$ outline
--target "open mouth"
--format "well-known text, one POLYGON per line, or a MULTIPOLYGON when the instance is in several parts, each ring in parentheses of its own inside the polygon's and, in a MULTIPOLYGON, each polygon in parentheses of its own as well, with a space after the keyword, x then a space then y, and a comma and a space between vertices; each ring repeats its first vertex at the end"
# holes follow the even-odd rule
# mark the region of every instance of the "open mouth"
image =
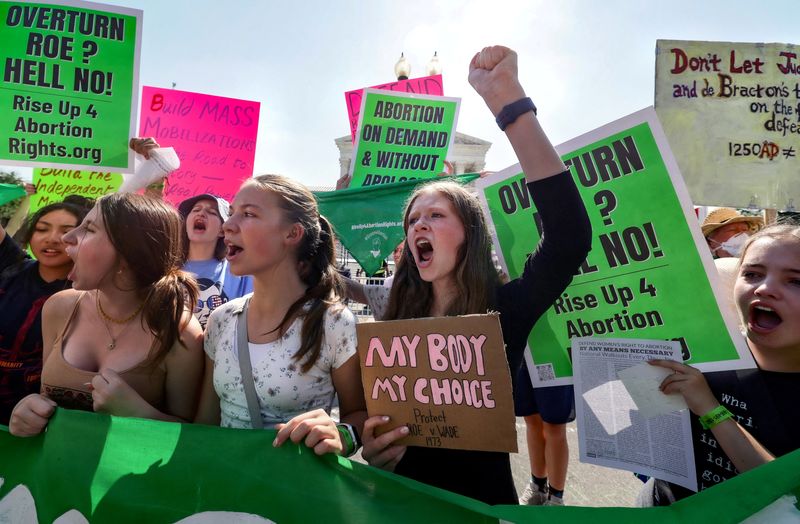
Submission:
POLYGON ((779 326, 782 322, 782 319, 778 313, 772 308, 762 305, 753 305, 750 309, 749 322, 750 326, 757 332, 765 333, 773 330, 779 326))
POLYGON ((77 272, 77 266, 76 262, 78 257, 78 250, 73 248, 75 246, 67 245, 64 251, 65 253, 73 263, 72 267, 66 278, 70 281, 74 282, 77 272))
POLYGON ((67 280, 72 281, 74 282, 76 277, 77 271, 77 264, 74 263, 74 258, 70 257, 73 261, 73 264, 66 278, 67 280))
POLYGON ((236 257, 240 253, 243 251, 243 248, 231 243, 226 243, 226 257, 229 262, 236 257))
POLYGON ((202 220, 196 220, 193 226, 193 230, 196 232, 201 233, 205 232, 207 228, 207 224, 202 220))
POLYGON ((41 254, 47 256, 57 256, 61 254, 62 252, 61 250, 52 248, 46 248, 41 250, 41 254))
POLYGON ((431 261, 433 257, 433 248, 430 242, 426 239, 420 239, 415 243, 418 259, 418 265, 422 267, 426 267, 431 261))

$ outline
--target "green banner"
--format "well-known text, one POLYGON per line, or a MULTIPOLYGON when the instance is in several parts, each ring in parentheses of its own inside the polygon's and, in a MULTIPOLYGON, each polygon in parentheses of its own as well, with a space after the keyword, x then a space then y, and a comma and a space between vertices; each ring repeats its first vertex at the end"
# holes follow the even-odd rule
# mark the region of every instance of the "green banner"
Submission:
POLYGON ((26 193, 24 187, 19 185, 13 184, 0 184, 0 205, 3 205, 7 203, 18 199, 24 197, 26 193))
POLYGON ((686 499, 670 507, 641 509, 629 508, 491 506, 355 462, 329 455, 320 458, 303 446, 288 443, 273 449, 274 431, 243 430, 125 418, 59 409, 44 434, 33 438, 17 438, 0 429, 0 522, 50 522, 72 511, 70 522, 81 522, 75 511, 93 523, 175 522, 182 519, 213 518, 217 521, 240 522, 243 515, 206 513, 223 511, 260 516, 274 522, 380 523, 431 522, 486 523, 513 522, 541 522, 551 518, 564 523, 592 522, 599 524, 698 522, 736 523, 758 512, 762 522, 776 522, 783 518, 798 518, 795 495, 800 487, 800 450, 686 499))
POLYGON ((389 92, 375 89, 365 89, 360 112, 360 120, 350 172, 352 176, 351 187, 379 185, 415 179, 433 178, 444 171, 444 162, 453 143, 461 99, 408 93, 389 92))
MULTIPOLYGON (((417 179, 371 187, 357 187, 336 191, 315 193, 322 214, 332 223, 337 237, 364 270, 369 277, 381 268, 383 262, 400 242, 406 237, 402 222, 405 202, 417 185, 425 180, 417 179)), ((478 178, 478 174, 464 174, 452 178, 464 185, 478 178)))
MULTIPOLYGON (((534 385, 545 386, 569 384, 573 380, 569 352, 571 337, 639 338, 681 341, 685 361, 706 371, 755 367, 733 318, 725 319, 720 311, 711 282, 717 283, 718 277, 687 194, 653 110, 641 111, 566 143, 558 148, 580 191, 592 222, 593 243, 591 252, 572 283, 535 326, 528 339, 534 366, 529 367, 534 385)), ((538 216, 518 166, 478 181, 479 192, 495 229, 497 253, 511 279, 521 274, 525 260, 540 237, 537 224, 538 216)))
POLYGON ((142 11, 73 0, 39 3, 0 1, 0 65, 3 69, 0 86, 0 154, 0 159, 18 165, 77 167, 87 169, 133 171, 133 154, 128 149, 128 139, 134 136, 138 89, 138 65, 142 11))
POLYGON ((43 206, 62 201, 69 195, 77 195, 96 200, 103 195, 116 192, 122 183, 124 177, 119 173, 48 168, 34 169, 33 178, 33 183, 36 188, 36 193, 31 197, 29 213, 34 213, 43 206))

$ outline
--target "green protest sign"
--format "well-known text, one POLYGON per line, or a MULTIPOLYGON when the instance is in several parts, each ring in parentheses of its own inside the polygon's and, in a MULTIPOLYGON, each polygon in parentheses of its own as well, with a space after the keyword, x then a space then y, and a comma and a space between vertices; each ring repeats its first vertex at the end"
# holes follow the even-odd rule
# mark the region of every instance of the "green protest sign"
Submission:
POLYGON ((61 522, 125 523, 156 522, 293 522, 362 523, 449 522, 470 523, 539 522, 556 517, 563 523, 631 524, 636 523, 664 524, 682 521, 734 523, 754 516, 757 522, 775 522, 798 517, 795 494, 800 487, 800 450, 683 500, 670 507, 646 508, 491 506, 372 467, 329 455, 319 457, 305 447, 288 442, 279 448, 271 447, 276 431, 234 430, 216 427, 117 417, 59 409, 43 435, 32 438, 15 438, 0 428, 0 522, 61 522))
POLYGON ((0 86, 0 134, 5 137, 0 146, 0 160, 19 165, 80 168, 92 170, 111 170, 133 172, 133 154, 127 147, 129 137, 134 136, 138 91, 138 69, 142 11, 73 0, 54 0, 46 3, 37 3, 0 1, 0 65, 3 69, 0 86))
POLYGON ((62 201, 69 195, 77 195, 92 199, 96 199, 106 194, 116 192, 122 183, 123 179, 121 174, 104 172, 46 168, 34 169, 33 178, 33 183, 36 188, 36 193, 31 197, 29 212, 34 213, 43 206, 62 201))
POLYGON ((24 187, 19 185, 13 184, 0 184, 0 205, 3 205, 14 200, 24 197, 26 193, 24 187))
MULTIPOLYGON (((314 193, 322 214, 331 222, 338 238, 368 275, 372 275, 381 268, 383 262, 400 242, 406 237, 402 222, 405 202, 418 183, 425 181, 417 179, 375 186, 351 188, 337 191, 314 193)), ((478 174, 465 174, 453 178, 458 182, 467 183, 477 178, 478 174)))
MULTIPOLYGON (((623 118, 557 147, 575 181, 591 218, 594 239, 591 251, 572 283, 536 325, 529 336, 529 367, 534 385, 549 386, 572 383, 572 370, 569 356, 570 338, 581 337, 667 339, 681 341, 685 361, 706 372, 755 366, 733 318, 724 318, 716 301, 722 294, 715 269, 682 180, 652 108, 623 118)), ((495 231, 495 244, 501 263, 512 279, 520 275, 525 260, 538 240, 537 215, 518 165, 478 181, 479 193, 495 231)))
POLYGON ((359 125, 350 172, 352 178, 351 187, 379 185, 415 179, 432 178, 444 171, 444 162, 453 143, 461 99, 408 93, 402 93, 373 89, 365 89, 359 117, 359 125))

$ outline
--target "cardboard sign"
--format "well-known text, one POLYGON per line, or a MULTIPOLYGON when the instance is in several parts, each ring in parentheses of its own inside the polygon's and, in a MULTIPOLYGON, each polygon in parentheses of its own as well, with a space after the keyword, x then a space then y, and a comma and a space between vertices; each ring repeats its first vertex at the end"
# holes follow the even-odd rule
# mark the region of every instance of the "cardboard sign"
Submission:
POLYGON ((128 141, 135 131, 135 112, 137 97, 142 11, 75 0, 52 0, 45 3, 0 2, 0 88, 0 157, 11 164, 133 172, 133 154, 128 148, 128 141))
POLYGON ((400 444, 440 448, 510 452, 517 452, 516 430, 510 376, 498 315, 470 315, 459 317, 447 317, 364 323, 358 325, 358 349, 368 412, 370 416, 387 415, 391 417, 384 432, 406 424, 410 431, 408 436, 400 440, 400 444))
MULTIPOLYGON (((579 189, 592 224, 593 248, 570 285, 533 328, 528 340, 528 364, 535 386, 553 386, 573 383, 569 350, 572 337, 625 338, 675 340, 682 344, 684 361, 706 372, 754 367, 753 359, 728 308, 721 312, 718 303, 724 297, 718 275, 689 198, 652 107, 633 114, 556 147, 579 189)), ((495 247, 502 266, 512 279, 521 275, 526 259, 540 240, 539 217, 518 165, 475 182, 494 232, 495 247)))
MULTIPOLYGON (((397 81, 371 87, 375 89, 442 96, 443 94, 443 84, 442 75, 431 76, 397 81)), ((364 89, 363 88, 346 92, 345 95, 348 117, 351 129, 351 137, 355 143, 364 89)))
POLYGON ((776 44, 658 40, 656 50, 655 107, 695 204, 769 208, 794 211, 800 204, 800 69, 799 48, 791 44, 776 44))
POLYGON ((169 176, 169 182, 164 194, 165 199, 177 205, 184 200, 198 194, 209 193, 222 197, 230 202, 243 181, 252 176, 256 146, 260 106, 259 102, 249 101, 176 90, 144 86, 143 91, 139 136, 153 136, 162 147, 173 147, 180 158, 180 167, 169 176))
POLYGON ((68 195, 79 195, 87 198, 96 199, 106 194, 117 192, 123 180, 122 174, 105 172, 47 168, 34 169, 32 182, 36 189, 36 193, 30 197, 29 213, 33 213, 47 205, 63 201, 68 195))
POLYGON ((372 89, 365 89, 362 103, 358 135, 356 139, 350 173, 352 177, 351 187, 378 185, 416 179, 433 178, 444 171, 444 162, 453 143, 461 99, 433 96, 396 93, 372 89))

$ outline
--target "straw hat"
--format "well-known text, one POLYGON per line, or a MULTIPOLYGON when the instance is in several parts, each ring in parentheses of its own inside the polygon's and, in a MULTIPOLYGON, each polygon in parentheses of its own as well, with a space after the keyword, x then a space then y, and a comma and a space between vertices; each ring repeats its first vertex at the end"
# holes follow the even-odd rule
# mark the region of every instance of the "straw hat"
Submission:
POLYGON ((750 227, 751 231, 756 231, 764 225, 763 218, 756 216, 744 216, 734 209, 726 207, 722 207, 716 209, 708 214, 703 222, 701 227, 704 237, 707 237, 722 226, 729 224, 743 222, 747 223, 750 227))

